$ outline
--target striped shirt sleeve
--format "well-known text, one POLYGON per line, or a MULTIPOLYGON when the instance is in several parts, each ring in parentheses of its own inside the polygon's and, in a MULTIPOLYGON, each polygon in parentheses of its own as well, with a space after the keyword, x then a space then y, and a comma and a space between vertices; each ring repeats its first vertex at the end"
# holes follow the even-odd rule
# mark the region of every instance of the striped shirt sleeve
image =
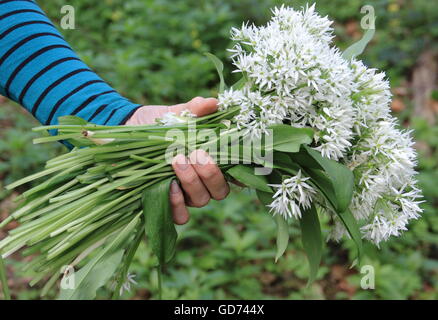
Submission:
POLYGON ((124 124, 140 105, 134 104, 120 95, 79 59, 75 53, 37 4, 31 0, 0 0, 0 93, 24 106, 27 110, 43 124, 56 124, 58 117, 66 115, 76 115, 96 124, 113 125, 124 124))

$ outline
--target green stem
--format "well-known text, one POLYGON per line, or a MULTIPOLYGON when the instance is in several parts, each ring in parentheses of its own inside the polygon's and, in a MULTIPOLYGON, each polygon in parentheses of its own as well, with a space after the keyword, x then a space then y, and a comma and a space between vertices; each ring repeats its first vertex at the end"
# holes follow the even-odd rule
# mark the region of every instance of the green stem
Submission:
POLYGON ((2 256, 0 252, 0 283, 1 281, 4 297, 5 300, 11 300, 11 298, 7 282, 6 271, 5 265, 2 256))

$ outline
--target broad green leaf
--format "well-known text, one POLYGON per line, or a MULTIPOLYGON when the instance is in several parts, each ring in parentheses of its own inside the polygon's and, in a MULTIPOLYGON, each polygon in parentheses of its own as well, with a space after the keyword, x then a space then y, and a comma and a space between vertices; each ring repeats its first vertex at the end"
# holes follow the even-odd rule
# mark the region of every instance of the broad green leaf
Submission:
POLYGON ((169 190, 173 177, 159 182, 144 190, 142 201, 143 207, 143 211, 145 218, 145 231, 153 252, 157 257, 160 265, 162 266, 171 260, 175 252, 177 233, 173 222, 171 208, 169 202, 169 190))
MULTIPOLYGON (((336 202, 336 197, 333 186, 329 177, 324 171, 316 169, 307 169, 306 171, 312 179, 312 180, 331 205, 335 208, 336 202)), ((344 225, 350 236, 353 240, 357 247, 359 261, 362 254, 362 242, 359 227, 356 221, 348 209, 343 212, 338 211, 336 212, 339 217, 344 225)))
POLYGON ((337 201, 335 191, 332 182, 330 178, 325 171, 318 169, 313 169, 307 168, 306 173, 311 177, 312 181, 318 188, 321 192, 327 199, 335 210, 336 206, 337 201))
POLYGON ((310 267, 309 278, 309 284, 313 282, 316 278, 319 267, 321 261, 322 251, 322 238, 320 224, 317 212, 313 205, 311 208, 303 212, 300 221, 301 230, 302 234, 302 243, 308 259, 310 267))
POLYGON ((124 250, 119 250, 111 254, 106 255, 102 257, 97 256, 91 260, 82 268, 74 274, 74 280, 72 277, 73 284, 80 283, 73 289, 61 289, 59 299, 62 300, 91 300, 95 298, 97 290, 105 285, 111 278, 115 272, 121 261, 123 256, 124 250))
POLYGON ((217 57, 213 54, 209 53, 205 53, 205 54, 213 63, 214 64, 220 79, 220 81, 219 92, 222 93, 225 89, 226 88, 223 74, 224 67, 222 61, 217 57))
MULTIPOLYGON (((273 164, 270 160, 265 160, 263 164, 266 167, 270 167, 276 169, 278 169, 292 175, 296 175, 298 171, 301 167, 294 162, 292 160, 288 154, 283 152, 274 152, 273 157, 272 156, 273 164)), ((281 183, 282 179, 276 179, 276 181, 271 181, 271 175, 268 179, 268 180, 273 183, 281 183)), ((280 172, 280 176, 281 178, 281 174, 280 172)))
MULTIPOLYGON (((102 264, 106 264, 108 266, 108 261, 115 262, 117 258, 112 255, 116 250, 120 249, 120 245, 128 238, 129 238, 139 222, 140 215, 137 215, 131 222, 118 233, 112 241, 82 268, 75 274, 74 285, 75 283, 74 289, 67 289, 61 290, 59 299, 63 300, 76 299, 93 299, 95 294, 88 287, 91 283, 94 287, 98 286, 96 290, 99 288, 99 284, 103 283, 102 278, 99 278, 94 281, 96 270, 100 270, 102 264)), ((114 273, 118 265, 117 263, 112 273, 114 273)), ((111 276, 109 271, 105 276, 106 277, 111 276)), ((110 269, 111 272, 111 267, 107 267, 110 269)))
POLYGON ((375 29, 368 29, 364 34, 361 39, 350 46, 343 52, 342 57, 347 60, 351 60, 363 53, 367 45, 371 40, 374 36, 375 32, 375 29))
POLYGON ((335 161, 324 158, 317 152, 309 148, 306 148, 306 153, 301 152, 298 154, 291 155, 291 158, 301 165, 312 179, 312 181, 318 188, 332 206, 343 223, 349 234, 357 246, 359 260, 362 255, 362 242, 359 227, 355 219, 352 215, 348 208, 351 201, 354 183, 352 173, 349 169, 335 161))
MULTIPOLYGON (((309 147, 303 146, 309 156, 323 169, 332 182, 333 187, 336 198, 335 209, 339 212, 344 212, 348 207, 351 201, 353 193, 354 185, 354 177, 352 171, 345 166, 338 162, 324 157, 318 152, 309 147)), ((312 169, 315 165, 310 161, 309 161, 299 163, 304 167, 308 167, 309 165, 312 169)))
MULTIPOLYGON (((273 216, 273 217, 277 227, 277 235, 276 242, 277 248, 275 260, 277 262, 279 258, 283 255, 286 249, 289 242, 289 231, 287 222, 281 215, 277 214, 273 216)), ((266 206, 270 204, 272 200, 273 193, 264 192, 259 190, 256 191, 259 201, 266 206)))
POLYGON ((276 253, 275 262, 277 262, 279 258, 283 255, 287 248, 287 246, 289 242, 289 230, 287 222, 280 214, 277 214, 273 216, 277 227, 277 235, 276 239, 277 251, 276 253))
POLYGON ((254 167, 242 165, 237 165, 227 170, 227 174, 228 174, 238 181, 244 184, 249 187, 262 191, 267 192, 272 192, 271 186, 268 186, 268 181, 266 176, 262 175, 256 175, 254 171, 254 167))
POLYGON ((353 215, 349 209, 341 213, 338 213, 338 215, 353 241, 355 242, 357 248, 358 254, 358 261, 360 265, 360 261, 363 254, 363 250, 362 239, 359 226, 356 220, 353 215))
POLYGON ((310 144, 313 139, 313 130, 309 128, 296 128, 289 125, 281 124, 273 125, 269 127, 273 132, 273 149, 277 151, 292 153, 298 152, 302 144, 310 144))

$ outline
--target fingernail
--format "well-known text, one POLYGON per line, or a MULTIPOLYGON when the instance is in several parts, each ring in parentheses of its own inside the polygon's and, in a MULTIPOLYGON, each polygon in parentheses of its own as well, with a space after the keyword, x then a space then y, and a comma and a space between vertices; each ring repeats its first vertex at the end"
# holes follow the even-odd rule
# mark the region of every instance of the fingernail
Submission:
POLYGON ((210 163, 210 158, 205 151, 201 150, 197 150, 191 154, 191 159, 192 163, 195 163, 199 165, 205 165, 209 163, 210 163))
POLYGON ((184 155, 180 154, 174 158, 174 162, 179 169, 182 170, 186 170, 189 166, 188 160, 187 159, 184 155))
POLYGON ((180 188, 177 182, 175 180, 173 181, 172 182, 170 188, 170 192, 171 194, 175 194, 180 192, 180 188))

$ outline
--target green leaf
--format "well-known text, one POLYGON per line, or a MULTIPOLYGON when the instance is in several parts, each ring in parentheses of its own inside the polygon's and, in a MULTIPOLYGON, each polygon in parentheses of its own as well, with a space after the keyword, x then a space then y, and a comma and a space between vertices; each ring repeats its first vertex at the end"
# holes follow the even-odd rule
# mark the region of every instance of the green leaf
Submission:
POLYGON ((68 115, 66 116, 62 116, 58 118, 58 121, 59 125, 87 125, 88 123, 87 121, 82 118, 77 116, 68 115))
POLYGON ((363 254, 363 248, 362 239, 359 226, 356 220, 353 215, 349 209, 341 213, 338 213, 338 215, 349 234, 352 239, 356 245, 357 250, 358 254, 358 262, 360 265, 360 261, 363 254))
POLYGON ((246 77, 244 75, 243 77, 239 79, 236 83, 232 85, 232 87, 234 90, 238 90, 242 89, 247 81, 246 77))
POLYGON ((301 165, 305 171, 312 179, 312 181, 318 188, 332 206, 341 220, 356 245, 358 253, 358 259, 360 260, 363 251, 362 246, 362 241, 359 227, 356 220, 349 210, 348 207, 351 201, 354 185, 354 180, 353 173, 345 166, 335 161, 324 158, 316 151, 310 148, 305 147, 303 152, 291 155, 291 158, 301 165))
POLYGON ((352 171, 345 166, 338 162, 324 157, 318 152, 309 147, 303 146, 308 155, 311 159, 304 157, 294 159, 304 167, 315 168, 315 163, 323 170, 324 170, 328 177, 331 181, 336 198, 335 209, 338 212, 344 212, 348 207, 352 198, 354 186, 354 177, 352 171))
POLYGON ((219 93, 222 93, 225 89, 226 87, 223 74, 224 68, 222 61, 217 57, 213 54, 209 53, 205 53, 205 54, 213 63, 214 64, 220 79, 219 93))
POLYGON ((171 208, 169 202, 169 189, 173 178, 169 178, 151 186, 144 191, 142 201, 143 207, 143 211, 145 218, 145 231, 153 252, 157 257, 160 265, 162 266, 171 260, 175 253, 177 233, 173 222, 171 208))
POLYGON ((91 300, 95 298, 97 290, 105 285, 111 278, 115 272, 121 261, 123 256, 124 250, 121 249, 111 254, 105 255, 102 257, 97 256, 91 260, 82 268, 74 274, 74 283, 80 282, 74 289, 61 289, 59 300, 91 300))
POLYGON ((272 192, 271 186, 268 186, 268 181, 266 176, 262 175, 256 175, 254 172, 254 167, 250 166, 241 165, 237 165, 227 170, 227 174, 228 174, 238 181, 244 184, 249 187, 262 191, 267 192, 272 192))
POLYGON ((115 290, 114 290, 112 299, 116 301, 119 297, 120 293, 120 289, 126 280, 127 276, 128 276, 129 268, 140 244, 141 240, 145 233, 145 230, 140 230, 142 231, 138 231, 136 236, 132 242, 127 250, 125 256, 121 259, 123 259, 123 265, 119 273, 115 290))
MULTIPOLYGON (((140 219, 140 215, 137 215, 131 222, 118 233, 112 241, 82 268, 75 274, 73 289, 62 289, 59 296, 59 300, 82 299, 93 299, 97 289, 104 285, 104 280, 109 278, 116 270, 120 261, 116 263, 118 255, 113 254, 116 250, 120 249, 120 245, 128 238, 131 236, 140 219), (102 277, 98 275, 99 271, 105 273, 102 277), (103 266, 109 270, 107 271, 102 271, 103 266)), ((120 254, 120 251, 115 252, 120 254)), ((123 250, 121 254, 123 257, 123 250)))
POLYGON ((276 241, 277 249, 276 253, 275 262, 277 262, 279 258, 283 255, 287 248, 287 246, 289 242, 289 230, 287 222, 280 214, 277 214, 273 216, 277 226, 277 236, 276 241))
MULTIPOLYGON (((277 236, 276 241, 277 249, 276 253, 275 262, 277 262, 279 258, 283 255, 286 249, 289 242, 289 230, 287 222, 281 215, 277 214, 273 216, 273 217, 277 227, 277 236)), ((266 206, 272 202, 273 193, 258 190, 256 191, 259 201, 266 206)))
MULTIPOLYGON (((281 152, 274 152, 272 159, 267 159, 263 162, 263 166, 276 169, 280 169, 278 170, 277 170, 281 177, 281 172, 287 172, 287 173, 292 175, 296 175, 298 171, 301 167, 294 162, 293 162, 291 158, 287 153, 281 152)), ((270 179, 272 175, 267 179, 272 183, 281 183, 282 180, 280 179, 276 181, 271 181, 271 179, 270 179)))
POLYGON ((373 38, 375 33, 375 29, 368 29, 359 41, 358 41, 347 48, 342 55, 343 58, 347 60, 351 60, 363 53, 367 45, 371 40, 373 38))
POLYGON ((315 169, 307 168, 306 173, 311 177, 312 181, 326 198, 335 210, 336 210, 337 200, 333 184, 330 178, 325 171, 319 169, 315 169))
POLYGON ((302 235, 302 243, 308 259, 310 267, 309 278, 308 284, 312 283, 316 278, 319 267, 321 261, 322 251, 322 238, 320 224, 317 212, 313 204, 311 208, 303 212, 302 217, 300 220, 300 223, 302 235))
POLYGON ((310 144, 313 139, 313 130, 309 128, 296 128, 289 125, 281 124, 269 126, 269 129, 273 130, 273 143, 272 148, 277 151, 292 153, 298 152, 300 150, 300 146, 304 144, 310 144))

